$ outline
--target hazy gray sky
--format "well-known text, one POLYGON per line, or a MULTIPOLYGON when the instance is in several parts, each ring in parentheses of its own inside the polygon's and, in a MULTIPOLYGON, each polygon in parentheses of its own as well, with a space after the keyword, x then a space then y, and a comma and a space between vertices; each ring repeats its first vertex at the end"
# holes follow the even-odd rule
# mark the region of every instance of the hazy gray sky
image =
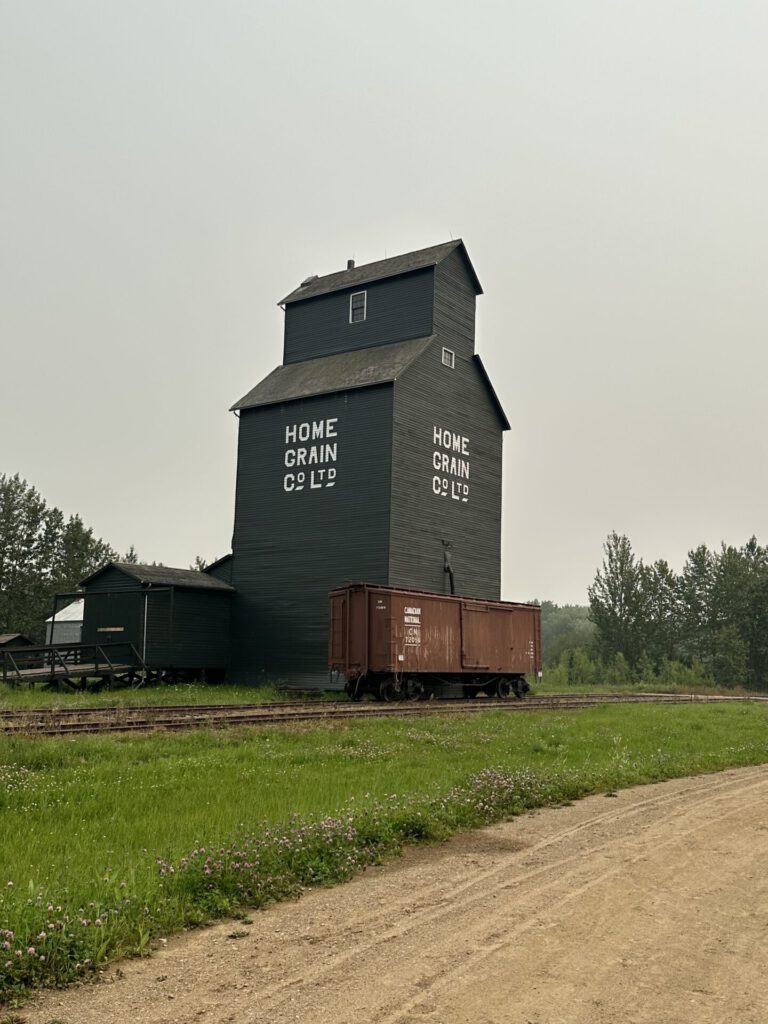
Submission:
POLYGON ((180 0, 0 1, 0 472, 18 472, 67 513, 76 512, 120 552, 135 544, 142 558, 181 566, 228 551, 233 519, 236 419, 226 410, 281 360, 282 314, 275 302, 305 278, 462 236, 486 292, 478 303, 478 347, 513 426, 505 445, 503 596, 582 602, 610 529, 627 533, 644 559, 664 557, 679 568, 689 546, 767 538, 768 476, 765 471, 768 292, 768 5, 762 0, 526 0, 385 0, 180 0))

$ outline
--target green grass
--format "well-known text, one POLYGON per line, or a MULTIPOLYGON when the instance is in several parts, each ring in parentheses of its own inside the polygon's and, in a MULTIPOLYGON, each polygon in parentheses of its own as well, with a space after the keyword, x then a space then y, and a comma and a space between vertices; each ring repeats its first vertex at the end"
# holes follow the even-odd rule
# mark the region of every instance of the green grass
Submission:
POLYGON ((197 704, 252 704, 301 699, 306 699, 306 694, 280 692, 273 686, 248 686, 214 685, 195 683, 94 691, 61 692, 26 686, 10 686, 0 682, 0 710, 39 708, 51 709, 85 707, 122 707, 197 704))
POLYGON ((440 839, 455 831, 506 818, 529 807, 568 801, 590 792, 768 760, 768 705, 734 705, 605 707, 582 712, 515 715, 491 711, 465 718, 398 719, 146 737, 54 739, 0 738, 0 1000, 16 998, 38 984, 64 984, 111 958, 147 950, 153 938, 184 926, 295 894, 305 885, 337 881, 414 841, 440 839))
POLYGON ((632 682, 614 683, 610 682, 570 684, 564 681, 561 673, 545 671, 542 679, 531 679, 531 695, 593 693, 655 693, 688 694, 692 693, 706 695, 759 697, 768 695, 763 691, 748 690, 742 687, 721 687, 713 683, 661 680, 649 682, 632 682))
MULTIPOLYGON (((51 710, 84 707, 123 707, 195 704, 254 704, 313 699, 346 700, 342 692, 329 692, 303 693, 298 691, 282 690, 273 686, 217 685, 198 683, 166 685, 134 689, 128 688, 94 691, 60 692, 25 686, 11 687, 0 682, 0 710, 43 708, 51 710)), ((542 680, 530 678, 533 694, 590 692, 691 692, 730 695, 750 695, 750 691, 717 688, 700 684, 694 686, 687 680, 671 682, 608 684, 568 686, 560 669, 546 671, 542 680)))

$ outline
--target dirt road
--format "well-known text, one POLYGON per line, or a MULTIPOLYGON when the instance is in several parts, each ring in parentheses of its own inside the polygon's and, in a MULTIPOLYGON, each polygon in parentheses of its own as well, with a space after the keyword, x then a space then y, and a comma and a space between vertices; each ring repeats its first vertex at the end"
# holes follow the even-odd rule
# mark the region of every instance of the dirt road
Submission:
POLYGON ((230 923, 174 939, 155 958, 123 964, 124 975, 104 985, 45 995, 22 1013, 30 1024, 197 1024, 301 1022, 305 1024, 406 1024, 715 1024, 764 1024, 768 1019, 768 765, 623 791, 615 797, 593 797, 569 807, 541 812, 428 849, 417 850, 340 888, 310 892, 300 901, 256 913, 251 927, 230 923))

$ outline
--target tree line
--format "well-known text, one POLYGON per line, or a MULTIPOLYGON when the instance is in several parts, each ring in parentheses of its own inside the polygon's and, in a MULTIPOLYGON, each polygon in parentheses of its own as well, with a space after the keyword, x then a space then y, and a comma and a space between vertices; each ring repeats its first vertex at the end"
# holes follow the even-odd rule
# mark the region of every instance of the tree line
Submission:
MULTIPOLYGON (((633 551, 628 537, 612 532, 604 543, 604 558, 588 591, 589 606, 560 606, 546 601, 541 604, 545 663, 561 672, 565 683, 656 681, 714 682, 720 685, 768 689, 768 550, 753 537, 739 548, 722 544, 718 551, 703 545, 691 550, 679 574, 661 559, 647 565, 633 551)), ((0 475, 0 633, 20 632, 41 643, 45 638, 44 620, 51 614, 54 595, 78 590, 80 581, 119 557, 114 549, 85 526, 77 514, 66 518, 58 508, 48 506, 37 490, 19 476, 0 475)), ((138 556, 132 545, 121 561, 138 563, 138 556)), ((202 569, 206 561, 198 556, 191 568, 202 569)))
POLYGON ((702 545, 690 551, 680 573, 675 573, 663 558, 647 565, 634 554, 628 537, 612 532, 606 540, 602 565, 588 590, 590 618, 595 627, 593 652, 606 664, 620 656, 635 676, 658 672, 666 665, 676 662, 724 686, 742 686, 758 689, 768 689, 768 550, 753 537, 739 548, 724 544, 716 551, 702 545))
MULTIPOLYGON (((49 506, 36 489, 17 475, 0 474, 0 634, 22 633, 39 644, 45 642, 45 621, 52 613, 54 595, 78 592, 80 582, 111 561, 137 564, 141 561, 133 544, 122 557, 105 541, 95 536, 77 514, 66 518, 58 508, 49 506)), ((209 562, 198 555, 190 568, 201 572, 209 562)))
POLYGON ((45 620, 51 614, 54 594, 77 591, 80 581, 117 556, 109 544, 96 537, 77 514, 66 518, 58 508, 48 506, 37 490, 17 475, 10 476, 3 474, 0 478, 0 634, 22 632, 37 642, 44 642, 45 620))

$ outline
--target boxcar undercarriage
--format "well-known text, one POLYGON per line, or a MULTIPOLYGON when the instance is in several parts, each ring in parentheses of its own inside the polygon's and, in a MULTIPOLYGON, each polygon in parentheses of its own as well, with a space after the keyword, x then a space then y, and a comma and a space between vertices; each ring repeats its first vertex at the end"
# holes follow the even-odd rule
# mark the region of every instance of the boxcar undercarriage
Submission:
POLYGON ((505 675, 492 674, 467 676, 462 674, 413 674, 400 676, 384 673, 371 673, 347 681, 344 688, 351 700, 358 701, 368 696, 384 702, 426 700, 437 698, 472 698, 482 695, 498 699, 505 699, 513 695, 520 700, 530 688, 523 674, 505 675))

